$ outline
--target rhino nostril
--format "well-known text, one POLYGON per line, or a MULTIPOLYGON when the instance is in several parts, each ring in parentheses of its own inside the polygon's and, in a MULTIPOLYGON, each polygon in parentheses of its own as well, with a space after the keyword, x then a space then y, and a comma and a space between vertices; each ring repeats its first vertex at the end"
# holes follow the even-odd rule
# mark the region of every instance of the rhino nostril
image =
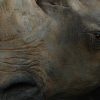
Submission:
POLYGON ((15 100, 19 100, 17 99, 22 100, 29 100, 27 99, 31 100, 29 99, 32 98, 37 95, 40 94, 40 90, 38 86, 36 85, 38 84, 33 84, 26 82, 20 82, 22 83, 17 83, 9 85, 9 86, 4 89, 3 90, 2 94, 3 100, 13 100, 11 99, 15 100))
POLYGON ((1 89, 0 87, 0 93, 1 91, 0 95, 1 93, 0 100, 40 100, 41 99, 42 100, 43 98, 43 94, 42 90, 36 80, 31 78, 29 80, 29 77, 13 77, 13 78, 5 83, 4 84, 2 87, 1 89))
MULTIPOLYGON (((12 84, 5 88, 3 90, 4 93, 9 93, 11 91, 23 91, 24 89, 24 91, 29 89, 34 88, 38 87, 37 86, 36 84, 32 84, 27 82, 22 82, 18 83, 12 84)), ((35 90, 36 93, 36 89, 35 88, 35 90)), ((38 89, 37 90, 38 92, 38 89)))

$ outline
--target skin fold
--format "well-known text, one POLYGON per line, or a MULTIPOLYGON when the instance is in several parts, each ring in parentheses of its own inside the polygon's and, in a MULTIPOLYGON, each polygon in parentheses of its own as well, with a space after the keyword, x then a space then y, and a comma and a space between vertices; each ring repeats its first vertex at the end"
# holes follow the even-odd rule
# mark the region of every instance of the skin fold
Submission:
POLYGON ((100 99, 99 95, 100 91, 99 86, 100 88, 100 0, 0 0, 0 100, 98 100, 100 99))

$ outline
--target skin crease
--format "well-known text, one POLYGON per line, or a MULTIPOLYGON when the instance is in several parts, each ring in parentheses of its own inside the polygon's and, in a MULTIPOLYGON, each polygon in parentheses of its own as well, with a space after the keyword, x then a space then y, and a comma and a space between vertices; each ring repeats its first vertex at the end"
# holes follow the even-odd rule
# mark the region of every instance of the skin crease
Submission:
MULTIPOLYGON (((56 0, 52 1, 48 0, 6 0, 0 0, 0 100, 46 100, 44 99, 51 100, 80 100, 84 99, 89 100, 93 99, 94 100, 100 100, 96 98, 99 91, 100 81, 100 49, 96 48, 93 48, 95 41, 90 45, 91 41, 87 35, 92 36, 90 35, 100 31, 100 0, 56 0)), ((94 37, 96 35, 91 35, 94 37)))

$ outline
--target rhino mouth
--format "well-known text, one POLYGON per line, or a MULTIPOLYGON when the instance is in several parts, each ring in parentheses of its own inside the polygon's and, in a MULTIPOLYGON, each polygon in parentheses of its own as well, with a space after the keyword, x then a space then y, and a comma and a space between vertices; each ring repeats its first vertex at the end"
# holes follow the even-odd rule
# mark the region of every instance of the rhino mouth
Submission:
POLYGON ((42 93, 40 88, 36 82, 37 81, 24 80, 23 82, 23 78, 21 82, 21 80, 16 82, 17 81, 10 83, 10 84, 5 86, 5 87, 2 88, 1 95, 2 93, 0 100, 42 100, 43 98, 43 93, 42 93))

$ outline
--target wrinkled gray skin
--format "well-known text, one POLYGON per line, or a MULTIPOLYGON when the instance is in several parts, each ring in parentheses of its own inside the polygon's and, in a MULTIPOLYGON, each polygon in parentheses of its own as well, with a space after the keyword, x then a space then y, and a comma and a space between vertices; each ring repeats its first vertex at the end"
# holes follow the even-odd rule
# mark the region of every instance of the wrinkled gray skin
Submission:
POLYGON ((99 91, 100 81, 100 0, 42 0, 0 0, 0 100, 58 100, 100 100, 100 98, 98 99, 97 98, 99 95, 100 89, 99 91))

